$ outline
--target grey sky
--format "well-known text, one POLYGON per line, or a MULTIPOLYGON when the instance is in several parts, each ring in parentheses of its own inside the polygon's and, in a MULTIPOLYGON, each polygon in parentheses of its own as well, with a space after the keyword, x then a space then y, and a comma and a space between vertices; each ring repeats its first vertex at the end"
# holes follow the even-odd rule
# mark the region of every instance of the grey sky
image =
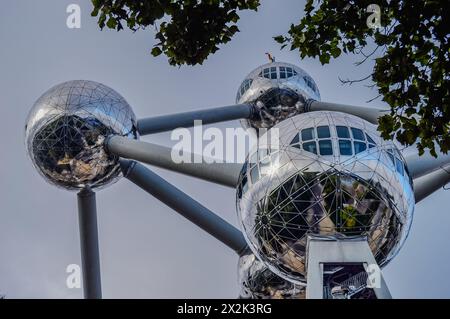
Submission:
MULTIPOLYGON (((168 65, 164 56, 153 58, 149 53, 154 42, 152 30, 133 32, 98 31, 95 18, 90 17, 91 3, 87 0, 12 0, 3 2, 0 17, 0 292, 11 298, 80 298, 82 290, 65 288, 66 265, 80 262, 76 202, 76 194, 49 186, 35 171, 25 153, 23 127, 28 111, 39 96, 53 85, 67 80, 82 79, 99 81, 113 88, 123 95, 134 109, 138 117, 157 115, 233 103, 236 91, 243 77, 255 67, 267 62, 263 52, 271 51, 279 61, 295 63, 310 73, 319 87, 323 100, 361 105, 377 93, 361 85, 342 87, 337 77, 359 78, 370 73, 370 64, 357 68, 353 66, 354 57, 344 57, 323 68, 318 61, 309 59, 301 61, 295 52, 281 51, 271 37, 286 32, 289 25, 303 16, 303 0, 264 0, 258 13, 243 13, 238 35, 202 66, 174 68, 168 65), (74 31, 66 27, 66 6, 71 3, 79 3, 82 9, 82 28, 74 31)), ((106 298, 236 297, 238 292, 236 271, 237 259, 233 252, 127 181, 123 180, 97 194, 99 223, 103 293, 106 298)), ((394 298, 422 297, 450 298, 450 278, 445 276, 450 260, 450 251, 447 244, 450 240, 450 193, 441 190, 418 205, 409 239, 397 257, 383 271, 394 298)), ((164 177, 235 225, 236 216, 233 190, 163 171, 157 170, 164 177)), ((169 134, 160 134, 148 140, 168 145, 169 134)), ((238 126, 239 122, 231 122, 227 126, 238 126)))

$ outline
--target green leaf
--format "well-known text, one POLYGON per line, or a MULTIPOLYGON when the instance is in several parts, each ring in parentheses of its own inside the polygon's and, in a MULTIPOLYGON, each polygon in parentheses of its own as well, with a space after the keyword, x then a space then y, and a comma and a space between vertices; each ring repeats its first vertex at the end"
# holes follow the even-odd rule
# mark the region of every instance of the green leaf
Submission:
POLYGON ((162 54, 162 50, 158 47, 153 47, 151 51, 151 54, 156 57, 157 56, 161 55, 162 54))

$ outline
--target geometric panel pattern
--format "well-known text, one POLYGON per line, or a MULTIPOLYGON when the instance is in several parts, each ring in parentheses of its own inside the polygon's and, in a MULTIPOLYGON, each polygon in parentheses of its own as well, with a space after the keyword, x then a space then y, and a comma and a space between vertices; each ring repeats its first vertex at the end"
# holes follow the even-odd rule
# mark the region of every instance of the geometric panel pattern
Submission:
POLYGON ((27 119, 26 132, 26 140, 28 153, 39 173, 48 181, 53 184, 67 189, 76 190, 89 186, 93 188, 102 187, 115 181, 121 175, 118 157, 107 153, 104 146, 105 139, 112 134, 137 139, 136 118, 131 108, 121 95, 110 88, 102 84, 90 81, 70 81, 55 86, 41 96, 36 102, 27 119))
POLYGON ((244 164, 237 192, 237 209, 244 234, 253 253, 272 271, 283 278, 298 283, 305 283, 306 268, 307 236, 342 238, 365 237, 379 265, 384 266, 396 255, 408 235, 413 215, 414 199, 411 180, 403 158, 393 142, 382 140, 375 126, 359 118, 346 114, 334 112, 312 112, 295 116, 276 125, 273 129, 279 129, 279 149, 274 149, 269 139, 260 139, 268 142, 249 153, 249 158, 258 159, 256 162, 249 160, 244 164), (302 129, 321 127, 327 126, 330 130, 329 139, 332 151, 323 156, 319 152, 313 153, 290 144, 302 129), (339 152, 339 139, 335 126, 355 128, 364 132, 375 145, 361 152, 343 156, 339 152), (253 155, 262 151, 270 160, 253 155), (267 163, 274 167, 267 169, 267 163))
POLYGON ((245 78, 240 87, 236 99, 236 104, 252 104, 254 112, 251 118, 241 120, 241 123, 244 128, 270 128, 286 119, 302 112, 305 100, 309 99, 320 100, 320 94, 314 81, 304 70, 292 64, 281 62, 273 62, 259 67, 254 70, 245 78))

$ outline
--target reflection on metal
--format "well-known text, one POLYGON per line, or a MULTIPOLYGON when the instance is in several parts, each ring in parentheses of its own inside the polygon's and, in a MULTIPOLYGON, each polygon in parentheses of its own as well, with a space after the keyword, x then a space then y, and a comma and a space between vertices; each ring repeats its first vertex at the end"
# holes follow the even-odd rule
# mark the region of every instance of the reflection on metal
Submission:
MULTIPOLYGON (((267 161, 263 158, 255 163, 250 160, 244 164, 237 193, 237 207, 240 221, 250 247, 255 255, 265 263, 277 275, 297 283, 305 283, 306 243, 309 235, 333 238, 348 238, 366 236, 370 247, 378 263, 382 266, 386 265, 398 252, 408 234, 412 219, 414 206, 414 196, 410 179, 400 154, 392 142, 382 140, 374 125, 354 116, 331 112, 315 112, 302 114, 286 120, 275 126, 280 131, 280 150, 272 150, 270 143, 259 147, 268 150, 271 166, 275 165, 276 169, 264 169, 267 161), (313 153, 290 144, 303 128, 315 127, 326 126, 330 128, 330 139, 333 150, 331 155, 325 156, 313 153), (340 154, 339 141, 336 126, 348 127, 361 130, 371 137, 376 145, 357 154, 345 156, 340 154)), ((320 145, 320 138, 313 139, 320 145)))
MULTIPOLYGON (((38 172, 49 182, 69 190, 81 190, 78 196, 85 293, 86 298, 101 298, 96 218, 95 198, 91 188, 98 188, 114 183, 123 173, 131 181, 234 250, 239 256, 239 279, 242 298, 303 298, 307 296, 323 296, 323 277, 316 277, 326 271, 327 295, 333 298, 371 297, 363 292, 366 275, 356 268, 345 268, 334 263, 347 262, 386 265, 399 251, 409 232, 415 204, 450 181, 449 155, 433 159, 408 155, 405 159, 392 141, 383 141, 374 125, 384 110, 322 102, 316 83, 304 70, 291 64, 272 61, 251 72, 240 85, 236 99, 236 105, 137 120, 129 105, 117 92, 99 83, 88 81, 70 81, 55 86, 40 97, 29 114, 25 128, 27 151, 38 172), (140 133, 149 134, 192 125, 195 120, 202 120, 204 124, 220 122, 239 118, 245 128, 278 128, 280 139, 272 146, 272 139, 261 138, 257 150, 251 151, 245 164, 176 164, 172 161, 170 148, 137 141, 140 133), (236 205, 243 233, 169 183, 140 164, 122 159, 128 158, 224 185, 236 188, 236 205), (311 235, 323 249, 312 249, 311 235), (319 261, 333 263, 318 271, 319 261)), ((383 281, 381 290, 374 290, 378 298, 387 298, 391 296, 383 281)))
POLYGON ((282 121, 287 118, 303 112, 304 102, 308 99, 320 100, 320 94, 314 81, 305 71, 298 67, 288 63, 275 62, 263 65, 252 71, 244 80, 238 91, 236 102, 238 104, 250 104, 254 105, 254 112, 251 119, 246 119, 241 121, 244 127, 262 128, 269 128, 282 121))
POLYGON ((238 279, 241 289, 239 297, 243 299, 305 299, 306 286, 302 285, 298 285, 288 281, 276 275, 271 271, 251 253, 249 253, 240 257, 238 265, 238 279))
POLYGON ((51 183, 64 188, 72 190, 82 189, 87 186, 94 188, 103 186, 113 183, 120 175, 119 158, 106 152, 104 146, 105 139, 111 135, 118 135, 133 139, 137 138, 135 115, 126 101, 118 93, 102 84, 90 81, 71 81, 57 85, 46 92, 37 100, 28 117, 26 127, 26 142, 28 153, 35 167, 44 178, 51 183))

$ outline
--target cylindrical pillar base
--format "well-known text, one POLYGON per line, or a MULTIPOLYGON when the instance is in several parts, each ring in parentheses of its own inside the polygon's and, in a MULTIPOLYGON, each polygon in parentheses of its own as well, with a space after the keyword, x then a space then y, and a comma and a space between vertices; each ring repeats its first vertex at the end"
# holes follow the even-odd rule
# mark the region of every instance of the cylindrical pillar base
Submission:
POLYGON ((85 188, 78 193, 78 203, 79 223, 80 239, 83 281, 84 299, 102 299, 101 285, 100 264, 98 238, 96 203, 95 193, 90 188, 85 188))

